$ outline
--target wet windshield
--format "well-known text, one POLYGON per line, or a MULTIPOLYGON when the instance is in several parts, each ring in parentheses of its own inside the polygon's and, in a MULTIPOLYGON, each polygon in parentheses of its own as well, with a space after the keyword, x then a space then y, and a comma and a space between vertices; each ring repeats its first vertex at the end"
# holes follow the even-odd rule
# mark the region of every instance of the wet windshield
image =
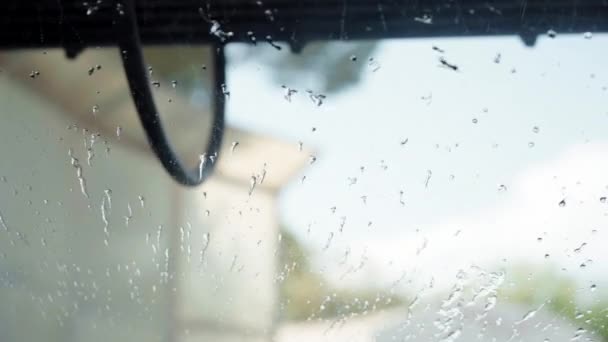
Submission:
MULTIPOLYGON (((132 101, 118 49, 111 46, 90 47, 68 60, 62 48, 8 49, 0 51, 0 96, 3 105, 0 126, 0 326, 1 341, 445 341, 608 341, 608 278, 603 270, 608 254, 602 251, 608 232, 608 105, 607 35, 594 32, 572 33, 547 30, 530 46, 520 36, 454 37, 313 41, 296 50, 287 43, 249 34, 251 41, 221 45, 226 59, 225 81, 217 91, 217 46, 191 43, 146 45, 144 51, 147 77, 169 140, 184 163, 198 171, 214 165, 210 178, 198 187, 184 187, 169 176, 149 146, 132 101), (217 103, 225 105, 226 126, 218 155, 203 155, 217 103)), ((210 35, 227 44, 235 33, 212 21, 210 35)), ((435 25, 431 16, 418 18, 418 25, 435 25)))

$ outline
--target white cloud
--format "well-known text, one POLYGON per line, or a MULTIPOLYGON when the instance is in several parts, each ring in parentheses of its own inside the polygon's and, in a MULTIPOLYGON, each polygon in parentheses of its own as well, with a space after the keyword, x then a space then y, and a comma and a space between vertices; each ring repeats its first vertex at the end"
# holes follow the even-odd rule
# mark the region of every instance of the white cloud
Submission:
POLYGON ((495 206, 449 218, 422 228, 415 234, 409 233, 390 238, 381 235, 375 240, 350 244, 354 255, 366 248, 372 271, 386 281, 398 279, 397 270, 407 270, 409 277, 426 283, 433 276, 437 288, 452 285, 457 270, 474 265, 491 268, 505 268, 523 263, 564 268, 566 275, 577 279, 582 286, 607 280, 600 265, 608 263, 608 252, 604 248, 603 240, 608 236, 608 203, 601 203, 599 198, 608 194, 608 144, 586 144, 572 146, 552 160, 534 165, 523 171, 503 194, 504 199, 495 206), (579 253, 573 250, 586 243, 579 253), (558 204, 563 198, 566 204, 562 207, 558 204), (579 267, 586 261, 587 267, 579 267))

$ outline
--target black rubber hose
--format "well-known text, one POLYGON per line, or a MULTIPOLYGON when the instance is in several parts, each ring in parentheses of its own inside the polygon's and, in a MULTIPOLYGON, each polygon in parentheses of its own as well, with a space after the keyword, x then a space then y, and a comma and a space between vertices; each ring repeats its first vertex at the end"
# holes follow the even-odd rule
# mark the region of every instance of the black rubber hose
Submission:
POLYGON ((117 15, 116 30, 122 61, 133 101, 150 145, 152 149, 166 170, 178 183, 189 186, 199 185, 207 179, 212 172, 217 159, 224 132, 224 99, 222 90, 225 80, 225 58, 222 46, 216 46, 216 54, 213 67, 215 87, 214 92, 214 111, 210 137, 205 153, 201 157, 201 165, 189 171, 178 157, 171 146, 166 135, 154 101, 150 83, 144 61, 141 42, 138 28, 134 0, 126 0, 121 12, 117 15))

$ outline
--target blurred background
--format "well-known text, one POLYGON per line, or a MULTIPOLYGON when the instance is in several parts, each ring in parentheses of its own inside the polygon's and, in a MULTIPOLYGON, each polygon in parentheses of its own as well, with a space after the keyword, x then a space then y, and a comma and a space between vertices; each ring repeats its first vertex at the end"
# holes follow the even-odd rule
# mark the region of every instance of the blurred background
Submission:
MULTIPOLYGON (((0 340, 5 341, 418 341, 608 341, 608 279, 603 269, 608 257, 602 243, 608 235, 608 102, 607 36, 551 34, 539 38, 534 47, 526 47, 518 37, 431 39, 310 43, 297 55, 269 44, 231 44, 226 50, 228 66, 225 94, 228 127, 214 176, 199 188, 187 189, 174 183, 150 151, 129 95, 117 48, 90 48, 75 60, 66 59, 62 50, 23 50, 0 53, 0 156, 0 340)), ((185 160, 195 167, 208 136, 213 101, 213 51, 208 47, 160 46, 145 49, 154 95, 173 144, 185 160)))

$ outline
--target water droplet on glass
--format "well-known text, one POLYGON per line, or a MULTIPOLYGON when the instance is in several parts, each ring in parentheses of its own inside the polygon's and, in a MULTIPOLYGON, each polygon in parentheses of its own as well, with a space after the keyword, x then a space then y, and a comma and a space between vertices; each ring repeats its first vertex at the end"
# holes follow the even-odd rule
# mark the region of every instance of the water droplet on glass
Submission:
POLYGON ((540 129, 538 126, 534 126, 532 129, 533 133, 539 133, 540 129))
POLYGON ((333 238, 334 237, 334 233, 332 232, 330 232, 328 238, 324 247, 323 250, 325 250, 329 249, 330 246, 333 238))
POLYGON ((204 262, 205 255, 210 243, 210 234, 211 233, 207 232, 203 234, 203 245, 201 249, 200 256, 200 264, 202 265, 204 262))
POLYGON ((599 198, 601 204, 602 202, 603 204, 607 202, 607 197, 603 196, 599 198))
POLYGON ((280 51, 282 50, 281 46, 277 44, 273 41, 272 36, 268 35, 265 38, 266 42, 278 51, 280 51))
POLYGON ((306 90, 306 91, 309 95, 309 97, 313 103, 317 106, 321 106, 323 103, 326 97, 324 94, 319 93, 315 94, 312 90, 306 90))
POLYGON ((127 203, 127 215, 123 218, 125 218, 125 224, 128 228, 129 224, 129 223, 133 216, 132 209, 130 203, 127 203))
POLYGON ((89 197, 86 186, 86 181, 83 175, 83 171, 78 159, 72 155, 72 149, 68 149, 68 154, 71 160, 71 164, 76 170, 77 178, 79 182, 81 193, 87 198, 89 197))
POLYGON ((119 3, 117 4, 116 5, 116 10, 120 16, 124 15, 124 9, 123 4, 119 3))
POLYGON ((145 198, 143 196, 139 195, 138 198, 140 202, 140 205, 143 209, 145 206, 145 198))
POLYGON ((427 176, 425 180, 425 188, 428 188, 429 183, 431 178, 432 178, 432 170, 427 170, 427 176))
POLYGON ((311 155, 309 158, 309 163, 311 164, 315 163, 317 159, 316 156, 311 155))
POLYGON ((271 10, 270 9, 266 9, 264 12, 264 13, 269 20, 270 22, 274 21, 274 17, 271 10))
POLYGON ((592 39, 593 35, 591 32, 585 32, 583 36, 584 36, 585 39, 592 39))
POLYGON ((155 88, 159 88, 161 84, 160 83, 159 81, 152 81, 152 84, 155 88))
POLYGON ((1 212, 0 213, 0 225, 7 233, 9 230, 9 229, 7 225, 1 212))
POLYGON ((537 309, 531 310, 526 313, 520 320, 515 322, 514 324, 518 325, 529 320, 533 318, 537 313, 544 305, 544 304, 537 309))
POLYGON ((111 200, 112 190, 110 189, 105 189, 104 192, 105 200, 107 200, 108 209, 111 209, 112 207, 112 198, 111 200))
POLYGON ((432 22, 432 18, 430 15, 426 14, 422 15, 424 16, 419 17, 415 17, 414 20, 417 22, 425 24, 430 25, 434 22, 432 22))
POLYGON ((501 61, 501 54, 499 53, 498 52, 494 59, 494 63, 499 64, 501 61))
POLYGON ((94 1, 88 2, 83 2, 83 4, 86 8, 86 15, 89 16, 95 13, 99 8, 99 6, 102 2, 102 0, 98 0, 94 1))
POLYGON ((343 216, 340 218, 339 231, 342 232, 343 232, 344 227, 346 222, 346 218, 347 217, 343 216))
POLYGON ((229 97, 230 95, 230 90, 229 92, 227 86, 224 82, 222 85, 221 83, 221 91, 224 96, 229 97))
POLYGON ((204 153, 199 156, 199 179, 202 179, 203 177, 203 172, 205 168, 205 166, 207 162, 207 157, 206 153, 204 153))
POLYGON ((108 229, 109 223, 107 217, 107 207, 105 197, 104 200, 103 200, 100 208, 101 212, 101 217, 104 224, 104 232, 106 236, 110 234, 109 233, 108 229))
POLYGON ((88 74, 89 76, 93 75, 93 73, 97 70, 101 70, 101 65, 96 65, 88 69, 88 74))
POLYGON ((219 38, 221 42, 223 42, 227 39, 233 36, 233 32, 226 32, 221 29, 221 27, 220 23, 214 20, 211 21, 210 33, 215 36, 219 38))
POLYGON ((590 287, 590 291, 592 291, 592 292, 596 290, 597 287, 596 284, 592 284, 590 287))
POLYGON ((121 126, 117 126, 116 129, 116 136, 120 139, 121 134, 122 132, 122 128, 121 126))
POLYGON ((248 30, 247 35, 251 41, 254 45, 257 45, 257 39, 252 31, 249 31, 248 30))
POLYGON ((355 55, 351 55, 350 57, 350 61, 355 62, 357 61, 357 56, 355 55))
POLYGON ((498 191, 500 192, 504 192, 507 191, 507 186, 503 184, 500 184, 498 187, 498 191))
POLYGON ((491 310, 496 306, 497 302, 497 297, 496 295, 492 295, 487 298, 487 302, 485 306, 484 307, 484 311, 487 312, 491 310))
POLYGON ((587 244, 586 242, 583 242, 580 246, 574 249, 575 254, 576 253, 580 253, 587 244))
POLYGON ((571 340, 572 341, 580 340, 580 339, 586 331, 584 328, 578 328, 575 333, 571 340))
POLYGON ((388 168, 388 166, 383 159, 382 161, 381 159, 380 164, 381 170, 382 168, 385 172, 388 168))
POLYGON ((257 184, 258 180, 256 176, 251 176, 250 181, 250 185, 248 194, 251 196, 257 184))
POLYGON ((534 148, 535 147, 535 143, 531 141, 531 142, 528 143, 528 147, 530 148, 534 148))
POLYGON ((439 341, 441 342, 453 342, 459 338, 462 333, 462 329, 460 328, 454 330, 449 332, 444 338, 439 341))
POLYGON ((564 207, 566 206, 566 202, 565 199, 563 199, 558 203, 559 207, 564 207))
POLYGON ((372 57, 371 56, 368 60, 368 67, 372 70, 370 71, 374 72, 378 71, 381 67, 379 63, 372 57))
POLYGON ((557 36, 557 32, 552 29, 551 29, 547 31, 547 36, 551 38, 555 38, 557 36))
POLYGON ((434 45, 433 47, 432 45, 432 50, 433 50, 439 53, 445 53, 445 50, 439 47, 434 45))
POLYGON ((296 89, 293 89, 288 87, 284 85, 282 85, 282 87, 284 90, 284 98, 289 102, 291 102, 292 98, 292 96, 298 92, 296 89))
POLYGON ((477 124, 478 123, 478 119, 477 118, 473 118, 472 121, 473 124, 477 124))
POLYGON ((447 61, 443 56, 439 58, 440 65, 441 67, 449 69, 453 71, 457 71, 459 70, 459 66, 455 64, 448 61, 447 61))
POLYGON ((239 144, 239 142, 238 141, 234 141, 233 143, 232 141, 231 148, 231 153, 234 153, 234 151, 239 144))

